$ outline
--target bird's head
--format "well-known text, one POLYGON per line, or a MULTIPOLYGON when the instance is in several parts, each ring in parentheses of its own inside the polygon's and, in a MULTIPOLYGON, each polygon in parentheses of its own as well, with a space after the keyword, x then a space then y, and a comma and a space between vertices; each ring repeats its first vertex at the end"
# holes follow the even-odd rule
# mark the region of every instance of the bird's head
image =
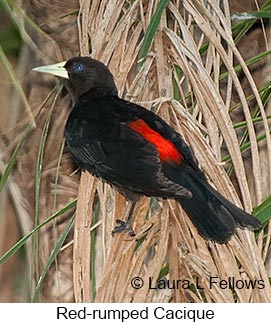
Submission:
POLYGON ((73 98, 75 100, 82 95, 90 91, 90 90, 100 88, 112 94, 117 94, 117 89, 112 75, 107 66, 101 62, 97 60, 93 59, 89 57, 74 57, 66 61, 51 65, 37 67, 33 69, 34 71, 51 74, 66 79, 65 83, 73 98))

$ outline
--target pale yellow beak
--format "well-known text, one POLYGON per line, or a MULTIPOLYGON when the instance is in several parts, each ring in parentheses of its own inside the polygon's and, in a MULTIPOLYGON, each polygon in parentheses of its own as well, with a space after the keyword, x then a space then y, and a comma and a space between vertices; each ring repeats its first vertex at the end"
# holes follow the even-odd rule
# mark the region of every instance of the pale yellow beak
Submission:
POLYGON ((64 67, 64 66, 66 63, 66 61, 64 61, 52 65, 42 66, 36 67, 32 69, 33 71, 50 74, 56 76, 68 79, 69 77, 67 71, 64 67))

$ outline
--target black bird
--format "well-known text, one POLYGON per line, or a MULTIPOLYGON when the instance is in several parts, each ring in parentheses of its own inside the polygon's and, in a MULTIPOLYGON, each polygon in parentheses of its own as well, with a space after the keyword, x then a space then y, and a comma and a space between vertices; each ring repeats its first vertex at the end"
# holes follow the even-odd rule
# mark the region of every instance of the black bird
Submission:
MULTIPOLYGON (((221 243, 227 242, 235 232, 237 227, 253 230, 260 229, 261 225, 257 219, 232 203, 225 198, 209 184, 204 174, 199 168, 191 150, 178 133, 156 114, 136 104, 129 102, 118 97, 117 89, 112 75, 107 67, 101 62, 88 57, 74 57, 65 62, 53 65, 34 68, 35 71, 48 73, 65 78, 65 83, 74 101, 74 105, 67 122, 65 129, 65 135, 68 148, 76 164, 83 169, 113 185, 129 199, 135 202, 142 195, 176 199, 186 212, 201 235, 205 238, 221 243)), ((125 224, 121 222, 115 232, 124 228, 125 224)))

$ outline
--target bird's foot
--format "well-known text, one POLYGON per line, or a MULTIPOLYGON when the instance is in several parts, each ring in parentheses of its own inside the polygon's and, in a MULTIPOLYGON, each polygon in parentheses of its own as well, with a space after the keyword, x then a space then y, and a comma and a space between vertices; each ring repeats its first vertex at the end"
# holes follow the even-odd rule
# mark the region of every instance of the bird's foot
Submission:
POLYGON ((132 228, 130 223, 129 222, 129 221, 126 222, 122 220, 118 219, 116 221, 117 225, 112 231, 112 235, 118 234, 119 233, 126 232, 132 237, 134 237, 136 235, 132 228))

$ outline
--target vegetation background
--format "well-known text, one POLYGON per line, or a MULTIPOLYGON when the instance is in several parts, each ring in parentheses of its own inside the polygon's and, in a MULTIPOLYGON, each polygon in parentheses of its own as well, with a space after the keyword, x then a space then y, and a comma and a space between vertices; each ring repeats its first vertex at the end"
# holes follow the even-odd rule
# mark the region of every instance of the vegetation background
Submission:
POLYGON ((270 236, 271 193, 270 83, 270 27, 271 1, 195 0, 129 0, 86 0, 82 1, 68 0, 1 0, 0 5, 0 107, 1 111, 0 166, 0 301, 7 302, 83 302, 270 302, 270 236), (251 232, 239 230, 236 236, 227 244, 219 245, 203 240, 182 210, 175 202, 144 198, 136 205, 134 227, 137 236, 134 240, 124 234, 112 237, 111 233, 116 219, 124 216, 126 200, 109 186, 85 173, 80 174, 71 161, 63 140, 63 129, 72 103, 58 79, 31 72, 31 68, 64 60, 79 54, 91 56, 108 64, 113 74, 121 96, 155 111, 180 132, 191 146, 200 165, 211 181, 228 199, 254 213, 264 223, 264 229, 255 235, 251 232), (209 288, 209 279, 214 276, 224 279, 262 280, 266 288, 234 289, 209 288), (148 276, 153 279, 188 280, 191 288, 152 290, 148 288, 148 276), (141 289, 132 289, 131 278, 139 276, 145 283, 141 289), (204 289, 200 290, 193 285, 197 280, 204 289))

